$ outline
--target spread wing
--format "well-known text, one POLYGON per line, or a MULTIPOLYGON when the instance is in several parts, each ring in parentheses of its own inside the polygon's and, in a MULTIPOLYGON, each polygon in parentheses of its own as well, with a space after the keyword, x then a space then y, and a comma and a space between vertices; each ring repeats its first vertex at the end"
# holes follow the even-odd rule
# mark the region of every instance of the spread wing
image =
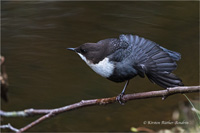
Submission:
POLYGON ((132 59, 133 63, 133 67, 137 70, 139 75, 144 78, 144 74, 146 74, 150 81, 159 85, 164 88, 172 87, 177 86, 181 86, 183 85, 181 80, 173 74, 171 72, 176 69, 177 65, 175 61, 179 60, 182 57, 179 53, 166 49, 151 41, 147 39, 145 39, 141 37, 130 35, 120 35, 120 40, 122 43, 124 42, 128 43, 132 45, 132 51, 130 57, 132 59))

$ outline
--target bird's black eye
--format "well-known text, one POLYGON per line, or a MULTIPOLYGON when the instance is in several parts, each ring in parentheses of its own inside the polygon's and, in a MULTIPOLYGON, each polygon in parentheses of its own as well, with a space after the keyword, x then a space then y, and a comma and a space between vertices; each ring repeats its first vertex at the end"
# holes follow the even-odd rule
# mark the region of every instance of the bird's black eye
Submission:
POLYGON ((80 49, 80 52, 84 54, 88 52, 84 49, 80 49))

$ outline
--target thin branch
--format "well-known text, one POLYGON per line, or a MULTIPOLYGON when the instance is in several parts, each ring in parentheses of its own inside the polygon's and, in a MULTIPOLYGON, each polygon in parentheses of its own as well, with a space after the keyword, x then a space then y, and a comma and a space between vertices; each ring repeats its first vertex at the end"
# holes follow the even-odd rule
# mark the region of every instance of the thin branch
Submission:
MULTIPOLYGON (((69 111, 83 107, 95 105, 103 105, 110 104, 116 102, 116 97, 111 97, 109 98, 96 99, 88 100, 83 100, 77 103, 76 103, 66 106, 60 108, 52 109, 28 109, 23 111, 19 111, 9 112, 0 111, 0 115, 5 117, 9 117, 28 116, 42 114, 46 114, 35 121, 20 129, 19 130, 17 133, 20 133, 25 131, 29 129, 39 123, 53 116, 64 112, 69 111)), ((167 98, 168 96, 180 93, 183 94, 183 93, 200 92, 200 86, 186 86, 182 87, 179 87, 169 88, 165 90, 161 90, 157 91, 146 92, 131 94, 127 94, 122 97, 122 101, 126 102, 130 100, 143 99, 158 97, 162 97, 163 100, 167 98)))
POLYGON ((53 111, 43 116, 36 120, 24 127, 17 131, 16 133, 20 133, 25 131, 37 124, 41 122, 42 121, 43 121, 48 118, 49 118, 55 114, 53 114, 54 112, 53 111))
MULTIPOLYGON (((21 111, 15 111, 7 112, 0 110, 0 116, 7 117, 25 117, 29 116, 38 115, 47 114, 53 111, 60 113, 60 111, 68 111, 74 109, 79 108, 83 106, 96 105, 102 105, 111 103, 116 102, 116 97, 109 97, 111 98, 107 98, 88 100, 83 100, 80 102, 62 107, 61 108, 51 109, 28 109, 21 111)), ((131 94, 127 94, 123 96, 122 100, 126 102, 127 101, 131 100, 144 99, 158 97, 165 97, 165 98, 171 95, 173 95, 179 93, 184 93, 199 92, 200 90, 200 86, 183 86, 185 87, 180 87, 168 88, 167 90, 163 90, 147 92, 137 93, 131 94)))
POLYGON ((19 129, 15 128, 12 126, 11 125, 9 122, 7 125, 0 125, 0 129, 10 129, 10 130, 15 132, 19 132, 19 129))

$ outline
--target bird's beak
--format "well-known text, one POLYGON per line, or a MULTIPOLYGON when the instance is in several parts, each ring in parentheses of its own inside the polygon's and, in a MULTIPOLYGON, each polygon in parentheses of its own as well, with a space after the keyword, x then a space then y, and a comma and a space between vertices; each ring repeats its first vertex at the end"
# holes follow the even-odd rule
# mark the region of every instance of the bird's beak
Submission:
POLYGON ((67 50, 75 51, 75 48, 67 48, 67 50))

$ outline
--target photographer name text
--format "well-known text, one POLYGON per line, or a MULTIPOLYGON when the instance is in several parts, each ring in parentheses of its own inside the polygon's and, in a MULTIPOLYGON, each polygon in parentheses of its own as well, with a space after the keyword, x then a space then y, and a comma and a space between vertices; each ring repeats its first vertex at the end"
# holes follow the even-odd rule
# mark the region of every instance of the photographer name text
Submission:
POLYGON ((147 125, 145 124, 152 125, 173 125, 171 124, 180 125, 187 125, 190 123, 186 121, 172 121, 168 120, 170 121, 144 121, 143 124, 147 125))

